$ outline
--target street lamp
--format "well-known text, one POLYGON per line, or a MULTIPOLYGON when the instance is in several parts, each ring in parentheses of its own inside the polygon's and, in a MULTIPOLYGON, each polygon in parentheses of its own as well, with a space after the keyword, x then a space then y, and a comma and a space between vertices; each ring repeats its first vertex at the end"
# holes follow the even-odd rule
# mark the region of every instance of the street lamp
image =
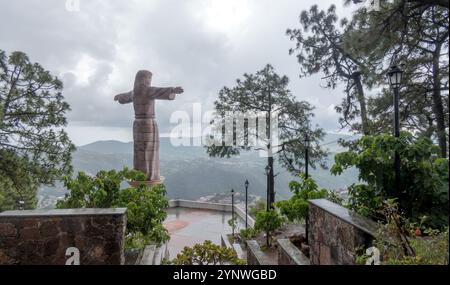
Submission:
POLYGON ((234 212, 234 189, 231 190, 232 207, 232 235, 234 239, 235 233, 235 224, 234 215, 235 217, 234 212))
POLYGON ((390 69, 387 75, 388 75, 389 83, 390 84, 392 88, 400 88, 403 78, 403 72, 398 66, 394 64, 394 65, 390 67, 390 69))
MULTIPOLYGON (((305 152, 305 179, 308 179, 309 177, 309 150, 311 142, 310 138, 309 137, 307 133, 304 140, 305 152)), ((309 213, 307 213, 305 220, 305 237, 307 242, 308 242, 309 228, 309 213)))
POLYGON ((19 209, 20 211, 21 209, 21 211, 25 209, 25 201, 24 200, 20 200, 18 201, 19 209))
MULTIPOLYGON (((403 78, 403 71, 395 64, 390 67, 389 73, 387 73, 390 86, 394 91, 394 136, 398 139, 400 136, 400 129, 399 106, 399 90, 401 86, 403 78)), ((396 151, 395 154, 395 192, 396 190, 398 195, 400 192, 400 174, 401 168, 400 170, 401 165, 400 158, 398 151, 396 151)))
POLYGON ((245 182, 245 224, 247 230, 248 228, 248 192, 249 182, 247 179, 245 182))
POLYGON ((305 138, 304 142, 305 146, 305 176, 307 180, 309 177, 309 153, 310 143, 310 139, 308 135, 306 135, 305 138))

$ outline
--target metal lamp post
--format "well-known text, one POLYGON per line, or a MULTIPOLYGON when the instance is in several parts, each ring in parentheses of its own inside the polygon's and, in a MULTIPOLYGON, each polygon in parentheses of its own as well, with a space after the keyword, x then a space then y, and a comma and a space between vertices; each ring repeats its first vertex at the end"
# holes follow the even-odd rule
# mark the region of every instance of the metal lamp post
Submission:
MULTIPOLYGON (((271 198, 270 197, 271 193, 270 186, 270 180, 271 168, 268 164, 265 169, 266 170, 267 180, 267 202, 266 211, 269 212, 271 208, 270 202, 271 198)), ((266 235, 266 243, 268 246, 269 242, 269 233, 267 230, 266 235)))
MULTIPOLYGON (((308 135, 306 135, 305 138, 304 142, 305 150, 305 179, 308 179, 309 177, 309 153, 310 143, 310 139, 308 135)), ((309 228, 309 213, 307 213, 305 219, 305 234, 306 242, 308 242, 309 228)))
POLYGON ((249 182, 250 181, 246 180, 245 185, 245 224, 247 230, 248 228, 248 192, 249 182))
POLYGON ((231 191, 232 213, 232 235, 234 238, 235 234, 235 223, 234 216, 235 218, 234 209, 234 189, 231 190, 231 191))
MULTIPOLYGON (((399 89, 400 89, 403 77, 403 71, 395 64, 390 67, 388 74, 389 83, 391 87, 394 91, 394 135, 397 139, 400 137, 400 128, 399 105, 399 89)), ((400 157, 398 151, 396 151, 395 154, 395 194, 400 194, 400 178, 401 164, 400 157)))

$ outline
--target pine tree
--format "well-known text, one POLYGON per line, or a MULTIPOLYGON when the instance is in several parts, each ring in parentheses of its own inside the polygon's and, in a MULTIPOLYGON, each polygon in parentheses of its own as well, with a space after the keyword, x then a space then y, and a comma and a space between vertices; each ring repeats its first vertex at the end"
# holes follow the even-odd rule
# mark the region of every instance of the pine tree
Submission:
MULTIPOLYGON (((267 155, 267 163, 269 167, 268 182, 269 189, 274 189, 276 173, 274 169, 274 158, 278 157, 280 164, 290 172, 296 174, 301 173, 305 166, 305 137, 309 138, 311 146, 310 164, 313 168, 318 164, 322 167, 326 167, 324 159, 328 153, 320 148, 320 143, 324 136, 324 132, 320 127, 311 128, 311 120, 314 115, 312 112, 314 108, 307 101, 297 101, 288 88, 289 80, 287 76, 279 76, 271 65, 267 66, 254 74, 244 74, 244 79, 238 79, 235 86, 231 88, 225 86, 219 93, 219 97, 215 104, 216 113, 225 121, 229 119, 227 116, 235 114, 264 114, 264 118, 258 118, 256 126, 261 130, 265 125, 268 135, 264 137, 258 137, 261 148, 267 155), (278 128, 279 135, 277 145, 274 138, 270 136, 271 131, 276 127, 278 128), (274 116, 279 119, 276 123, 274 116)), ((239 155, 241 151, 259 150, 249 143, 249 137, 256 135, 249 124, 247 118, 243 124, 244 128, 239 128, 234 121, 234 127, 223 130, 223 121, 219 119, 215 126, 221 135, 233 138, 233 146, 218 143, 207 147, 207 153, 212 157, 228 157, 239 155), (237 142, 245 142, 240 144, 237 142)), ((274 202, 274 195, 270 199, 270 204, 274 202)))
POLYGON ((63 88, 62 82, 47 71, 40 64, 31 62, 25 53, 19 52, 14 52, 7 58, 6 53, 0 50, 0 178, 3 207, 8 209, 17 208, 18 199, 25 201, 25 208, 33 208, 36 204, 36 195, 37 189, 41 184, 52 185, 58 179, 71 172, 71 155, 74 147, 63 128, 67 125, 66 114, 70 109, 61 92, 63 88))

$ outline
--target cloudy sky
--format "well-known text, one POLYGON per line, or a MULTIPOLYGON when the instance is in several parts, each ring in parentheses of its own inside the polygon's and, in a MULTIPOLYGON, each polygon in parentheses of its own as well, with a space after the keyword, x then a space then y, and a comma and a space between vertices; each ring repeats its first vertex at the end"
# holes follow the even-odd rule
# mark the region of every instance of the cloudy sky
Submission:
POLYGON ((307 100, 316 107, 316 123, 328 131, 339 130, 334 106, 341 101, 343 91, 323 89, 320 75, 302 79, 298 77, 299 67, 295 57, 288 54, 288 50, 294 45, 285 34, 286 29, 299 27, 298 18, 300 12, 315 4, 324 9, 335 3, 339 17, 350 16, 352 7, 344 7, 343 0, 137 0, 79 0, 79 11, 64 0, 43 0, 39 1, 21 0, 0 0, 0 17, 5 24, 0 25, 0 48, 8 53, 17 50, 24 51, 32 60, 40 63, 64 81, 64 94, 73 110, 68 114, 69 124, 68 131, 75 144, 80 145, 100 140, 132 141, 133 110, 131 105, 119 105, 113 101, 114 94, 131 91, 136 70, 147 69, 154 73, 153 84, 157 86, 183 86, 186 92, 174 101, 157 102, 157 114, 161 133, 169 133, 175 125, 169 123, 172 111, 183 110, 192 113, 193 103, 201 103, 204 112, 210 110, 219 90, 224 86, 231 86, 244 73, 254 73, 270 62, 279 74, 288 75, 291 80, 290 89, 299 100, 307 100))

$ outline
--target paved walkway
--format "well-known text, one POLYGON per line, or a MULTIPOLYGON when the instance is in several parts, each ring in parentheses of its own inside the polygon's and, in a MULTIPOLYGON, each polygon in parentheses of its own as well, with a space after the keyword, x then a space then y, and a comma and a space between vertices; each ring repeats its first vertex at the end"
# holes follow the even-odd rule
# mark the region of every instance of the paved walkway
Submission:
POLYGON ((167 210, 168 217, 164 223, 165 228, 169 231, 171 238, 168 244, 170 259, 175 258, 178 253, 180 253, 185 246, 191 247, 196 244, 209 240, 219 245, 221 244, 221 234, 231 234, 232 230, 228 223, 231 218, 231 213, 207 210, 203 210, 180 208, 172 208, 167 210))

